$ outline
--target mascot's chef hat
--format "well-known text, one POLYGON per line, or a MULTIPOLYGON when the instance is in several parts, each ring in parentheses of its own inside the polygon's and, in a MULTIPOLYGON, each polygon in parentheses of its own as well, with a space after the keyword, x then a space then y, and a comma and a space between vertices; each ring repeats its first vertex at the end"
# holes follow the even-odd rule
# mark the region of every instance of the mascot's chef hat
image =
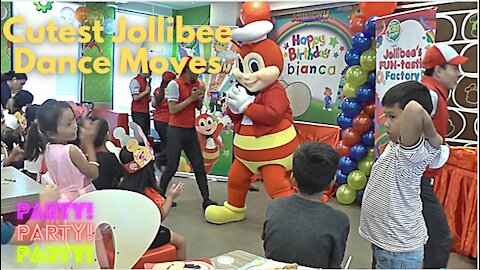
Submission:
POLYGON ((240 20, 243 26, 243 27, 232 30, 232 39, 244 43, 256 43, 263 40, 267 38, 267 34, 273 30, 272 16, 271 18, 270 8, 268 3, 254 2, 247 2, 242 5, 240 13, 240 20))

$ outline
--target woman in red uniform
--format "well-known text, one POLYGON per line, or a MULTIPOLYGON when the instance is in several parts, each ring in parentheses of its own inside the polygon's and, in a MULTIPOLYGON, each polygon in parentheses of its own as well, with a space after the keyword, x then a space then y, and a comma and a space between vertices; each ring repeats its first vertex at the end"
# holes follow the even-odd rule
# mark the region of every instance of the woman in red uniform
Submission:
POLYGON ((166 89, 170 81, 176 78, 176 74, 171 71, 166 71, 162 76, 162 81, 160 86, 154 90, 154 97, 152 100, 152 105, 155 109, 154 114, 154 126, 160 138, 160 153, 157 158, 157 164, 159 168, 166 166, 167 154, 166 150, 167 148, 167 132, 168 124, 170 116, 167 99, 165 98, 166 94, 166 89))

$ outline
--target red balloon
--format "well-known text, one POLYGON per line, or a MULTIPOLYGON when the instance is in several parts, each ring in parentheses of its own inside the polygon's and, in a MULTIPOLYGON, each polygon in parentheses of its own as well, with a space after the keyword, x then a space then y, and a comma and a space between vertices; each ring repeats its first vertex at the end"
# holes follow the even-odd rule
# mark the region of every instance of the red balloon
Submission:
POLYGON ((242 6, 240 13, 240 18, 241 22, 245 25, 250 23, 252 22, 264 20, 270 20, 271 22, 271 17, 270 8, 269 4, 265 2, 245 2, 242 6))
POLYGON ((344 130, 343 129, 342 136, 343 144, 350 147, 359 142, 360 142, 361 138, 361 136, 359 132, 358 132, 353 128, 348 128, 344 130))
POLYGON ((84 24, 89 21, 90 16, 90 12, 88 8, 81 6, 82 7, 78 7, 75 12, 76 14, 76 19, 77 19, 79 23, 84 24))
POLYGON ((373 116, 374 118, 375 112, 375 104, 373 101, 372 103, 364 105, 363 108, 363 112, 368 115, 368 116, 372 118, 373 116))
POLYGON ((365 24, 366 18, 361 16, 355 16, 350 19, 349 27, 350 29, 353 34, 359 32, 364 32, 365 28, 365 24))
POLYGON ((359 5, 360 9, 362 12, 362 16, 367 19, 372 16, 383 16, 392 14, 396 9, 397 5, 397 2, 360 2, 359 5))
POLYGON ((340 157, 347 156, 350 154, 350 147, 344 144, 343 140, 340 140, 335 149, 339 155, 340 157))
POLYGON ((372 122, 370 118, 367 114, 362 112, 353 119, 353 128, 357 131, 361 133, 362 133, 368 130, 371 126, 372 122))

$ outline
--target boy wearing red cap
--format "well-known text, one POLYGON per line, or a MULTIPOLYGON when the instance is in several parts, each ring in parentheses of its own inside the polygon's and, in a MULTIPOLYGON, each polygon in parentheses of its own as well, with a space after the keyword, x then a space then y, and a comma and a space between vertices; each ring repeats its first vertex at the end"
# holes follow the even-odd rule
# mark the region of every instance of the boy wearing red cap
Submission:
POLYGON ((161 195, 164 196, 170 181, 178 168, 181 151, 183 150, 192 164, 196 179, 203 201, 202 206, 204 210, 208 206, 216 203, 209 198, 209 193, 203 157, 195 128, 195 109, 201 109, 203 105, 203 100, 205 92, 205 83, 198 80, 198 74, 195 74, 189 67, 191 58, 189 58, 179 78, 172 80, 167 87, 167 98, 170 115, 169 120, 169 125, 167 129, 167 164, 160 181, 160 185, 161 195))
MULTIPOLYGON (((442 44, 435 44, 428 49, 423 60, 423 64, 426 69, 422 78, 421 82, 430 89, 430 93, 432 98, 433 109, 431 114, 433 122, 437 132, 445 140, 448 128, 448 121, 449 117, 447 103, 449 91, 456 87, 460 76, 459 66, 467 62, 468 58, 459 55, 452 47, 442 44)), ((428 230, 429 238, 424 250, 424 261, 423 268, 428 269, 436 268, 437 269, 447 267, 450 251, 453 240, 444 210, 433 190, 433 179, 438 173, 438 169, 427 169, 422 178, 421 187, 421 198, 423 206, 423 214, 426 224, 428 230)))
POLYGON ((136 77, 132 79, 129 86, 132 97, 131 110, 131 114, 133 121, 139 125, 146 136, 148 136, 150 132, 150 117, 149 110, 151 87, 150 82, 151 84, 151 72, 146 73, 139 73, 136 77))
POLYGON ((154 97, 152 100, 152 105, 155 109, 154 114, 154 126, 160 138, 160 153, 157 159, 158 164, 160 168, 166 166, 167 132, 168 124, 170 116, 167 99, 165 98, 166 94, 166 89, 170 81, 176 78, 176 74, 171 71, 166 71, 162 76, 162 81, 160 86, 154 90, 154 97))

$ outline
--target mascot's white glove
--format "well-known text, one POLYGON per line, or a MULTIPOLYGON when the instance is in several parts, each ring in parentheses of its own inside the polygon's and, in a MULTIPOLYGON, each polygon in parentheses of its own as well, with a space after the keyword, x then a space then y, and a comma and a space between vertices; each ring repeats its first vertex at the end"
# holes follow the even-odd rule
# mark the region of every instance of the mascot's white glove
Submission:
POLYGON ((231 120, 229 116, 227 115, 224 116, 220 118, 218 118, 218 122, 222 124, 223 124, 224 127, 229 125, 231 122, 231 120))
POLYGON ((238 87, 232 87, 228 94, 227 95, 227 104, 234 113, 238 112, 239 113, 244 113, 248 106, 254 102, 256 96, 252 96, 248 94, 245 88, 241 86, 236 86, 238 87))

